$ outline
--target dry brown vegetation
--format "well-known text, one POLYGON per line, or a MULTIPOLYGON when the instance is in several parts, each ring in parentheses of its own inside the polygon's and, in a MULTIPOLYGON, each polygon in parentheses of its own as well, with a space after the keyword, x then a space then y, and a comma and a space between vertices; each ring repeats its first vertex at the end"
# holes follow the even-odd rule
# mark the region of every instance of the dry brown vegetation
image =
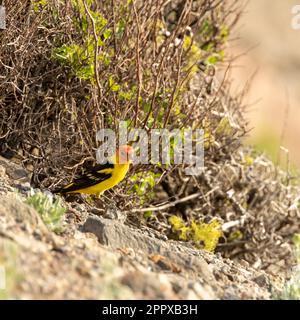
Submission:
POLYGON ((69 180, 83 168, 95 163, 96 133, 100 128, 111 128, 116 130, 120 121, 127 121, 129 128, 203 128, 205 132, 205 170, 199 177, 185 177, 182 167, 146 166, 133 168, 130 179, 116 190, 107 194, 107 198, 115 198, 120 208, 129 211, 127 222, 138 226, 145 224, 171 237, 176 237, 169 223, 170 215, 180 215, 187 223, 201 220, 208 222, 215 218, 222 220, 224 235, 218 249, 231 258, 244 259, 258 267, 274 272, 285 270, 292 262, 290 240, 295 231, 299 231, 298 189, 292 185, 289 174, 278 171, 270 161, 243 147, 241 139, 246 133, 246 122, 243 116, 242 96, 232 97, 227 94, 229 83, 226 78, 219 83, 216 79, 216 67, 227 69, 224 57, 226 43, 241 13, 243 2, 206 0, 192 1, 123 1, 119 0, 103 1, 81 0, 68 1, 48 0, 43 1, 27 0, 17 1, 7 0, 8 29, 0 33, 0 154, 19 162, 32 173, 32 186, 50 189, 69 180))

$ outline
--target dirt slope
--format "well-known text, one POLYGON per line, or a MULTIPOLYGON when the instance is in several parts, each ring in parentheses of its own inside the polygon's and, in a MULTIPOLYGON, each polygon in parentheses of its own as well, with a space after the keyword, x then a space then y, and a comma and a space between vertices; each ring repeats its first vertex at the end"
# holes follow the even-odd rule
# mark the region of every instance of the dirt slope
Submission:
POLYGON ((57 235, 49 231, 34 208, 24 203, 25 195, 29 186, 25 171, 16 165, 2 158, 0 162, 0 264, 6 268, 6 290, 0 291, 1 298, 54 299, 268 299, 281 287, 281 280, 249 267, 247 263, 239 264, 207 252, 196 250, 184 244, 164 239, 149 229, 140 230, 124 225, 121 219, 106 219, 87 212, 79 205, 66 213, 66 226, 63 234, 57 235), (18 189, 18 195, 14 190, 18 189))

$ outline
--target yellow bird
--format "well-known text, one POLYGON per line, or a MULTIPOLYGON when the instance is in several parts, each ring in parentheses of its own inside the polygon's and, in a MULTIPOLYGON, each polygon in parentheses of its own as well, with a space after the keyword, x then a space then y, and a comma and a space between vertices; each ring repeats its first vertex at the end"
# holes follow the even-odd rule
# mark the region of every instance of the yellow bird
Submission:
POLYGON ((58 190, 54 191, 54 193, 67 194, 73 193, 94 194, 99 195, 106 190, 110 189, 116 185, 124 179, 129 169, 131 161, 130 158, 133 152, 134 148, 128 145, 123 145, 107 163, 97 165, 80 177, 75 179, 74 181, 58 190))

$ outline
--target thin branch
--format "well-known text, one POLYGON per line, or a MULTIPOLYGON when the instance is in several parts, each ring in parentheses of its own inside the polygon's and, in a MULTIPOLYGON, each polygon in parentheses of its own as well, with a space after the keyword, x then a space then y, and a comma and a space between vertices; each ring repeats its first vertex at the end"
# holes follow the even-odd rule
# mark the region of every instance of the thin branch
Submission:
POLYGON ((136 48, 136 70, 138 86, 137 87, 136 103, 135 110, 134 122, 134 126, 136 126, 137 122, 138 115, 139 109, 139 103, 141 91, 141 72, 140 68, 141 68, 140 54, 139 49, 140 51, 140 26, 139 17, 136 8, 134 0, 133 2, 133 7, 137 25, 137 29, 136 48))
POLYGON ((167 209, 171 207, 173 207, 180 203, 186 202, 188 201, 196 198, 201 199, 211 194, 216 191, 220 187, 216 187, 208 192, 203 196, 200 192, 192 194, 183 198, 179 199, 167 204, 158 206, 157 207, 153 206, 154 207, 143 208, 133 209, 129 212, 140 212, 155 211, 159 211, 167 209))
MULTIPOLYGON (((87 5, 86 0, 83 0, 83 2, 85 9, 86 14, 88 15, 91 21, 92 25, 94 39, 95 43, 94 50, 94 73, 97 85, 99 98, 100 96, 101 98, 102 90, 98 72, 98 48, 99 50, 98 42, 98 38, 97 34, 95 21, 89 10, 87 5)), ((103 112, 102 112, 99 107, 98 109, 100 112, 101 116, 103 116, 103 112)), ((103 118, 102 120, 102 125, 103 123, 103 118)))

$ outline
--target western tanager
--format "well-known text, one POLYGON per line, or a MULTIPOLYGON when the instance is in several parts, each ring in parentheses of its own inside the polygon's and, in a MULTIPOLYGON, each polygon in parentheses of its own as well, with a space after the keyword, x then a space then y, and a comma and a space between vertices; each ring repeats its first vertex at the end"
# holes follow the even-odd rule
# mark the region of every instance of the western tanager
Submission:
POLYGON ((58 190, 54 191, 56 193, 67 194, 72 193, 95 194, 99 195, 103 192, 113 187, 123 180, 128 172, 131 160, 129 159, 131 154, 133 153, 133 148, 128 145, 124 145, 119 148, 116 153, 110 160, 110 161, 104 164, 99 164, 94 167, 80 177, 75 179, 74 181, 58 190))

